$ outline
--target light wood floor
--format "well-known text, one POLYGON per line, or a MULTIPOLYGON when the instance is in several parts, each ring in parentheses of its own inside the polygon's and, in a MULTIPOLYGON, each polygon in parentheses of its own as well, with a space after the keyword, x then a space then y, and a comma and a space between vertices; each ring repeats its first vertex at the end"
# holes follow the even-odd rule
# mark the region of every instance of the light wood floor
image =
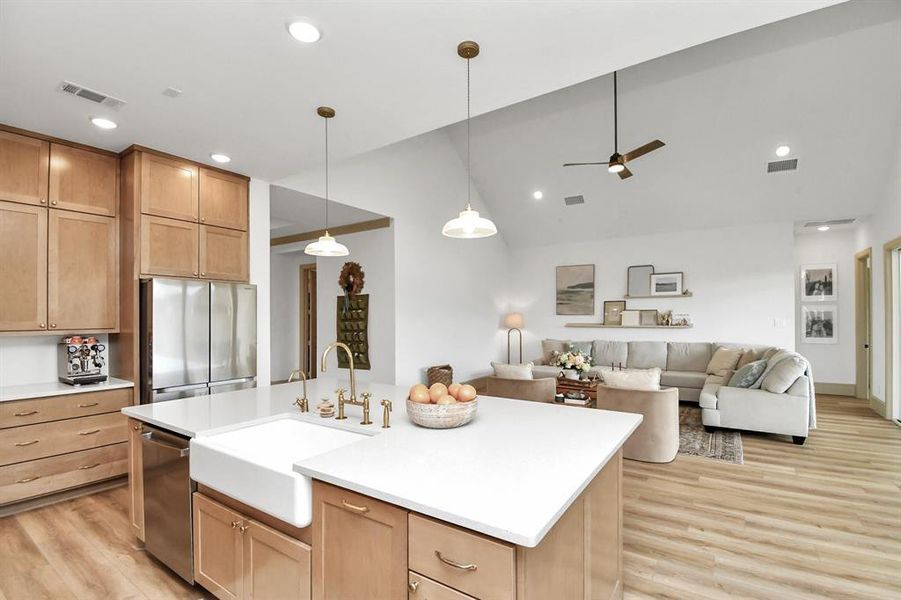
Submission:
MULTIPOLYGON (((901 598, 901 429, 871 413, 861 401, 821 395, 818 399, 819 426, 803 448, 792 445, 788 438, 743 434, 745 465, 735 465, 680 455, 672 465, 654 465, 625 461, 624 477, 625 595, 627 599, 761 598, 766 600, 805 598, 901 598)), ((127 519, 127 490, 122 487, 0 520, 0 600, 50 598, 121 599, 209 598, 200 588, 192 589, 145 553, 133 539, 127 519)))

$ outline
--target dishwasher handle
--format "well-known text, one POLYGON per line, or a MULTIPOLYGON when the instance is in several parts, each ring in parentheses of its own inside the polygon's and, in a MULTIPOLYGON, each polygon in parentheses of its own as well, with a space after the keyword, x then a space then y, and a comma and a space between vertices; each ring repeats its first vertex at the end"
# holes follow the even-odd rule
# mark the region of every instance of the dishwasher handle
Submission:
POLYGON ((183 458, 188 456, 190 451, 189 447, 182 447, 167 441, 153 437, 153 431, 141 433, 142 438, 147 442, 156 445, 178 452, 179 458, 183 458))

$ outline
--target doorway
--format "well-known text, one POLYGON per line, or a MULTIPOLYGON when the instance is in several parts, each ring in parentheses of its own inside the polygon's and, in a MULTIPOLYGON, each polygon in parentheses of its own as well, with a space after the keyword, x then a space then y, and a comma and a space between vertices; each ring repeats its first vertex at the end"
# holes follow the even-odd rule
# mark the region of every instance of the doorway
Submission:
POLYGON ((872 387, 872 360, 871 347, 872 325, 871 282, 871 247, 855 254, 855 336, 856 378, 855 397, 869 401, 872 387))
POLYGON ((317 264, 300 264, 300 300, 299 307, 300 313, 299 317, 300 327, 300 368, 306 372, 310 378, 316 378, 317 374, 316 364, 317 344, 317 264))
POLYGON ((885 319, 885 416, 901 425, 901 237, 897 237, 883 245, 885 305, 884 303, 885 319))

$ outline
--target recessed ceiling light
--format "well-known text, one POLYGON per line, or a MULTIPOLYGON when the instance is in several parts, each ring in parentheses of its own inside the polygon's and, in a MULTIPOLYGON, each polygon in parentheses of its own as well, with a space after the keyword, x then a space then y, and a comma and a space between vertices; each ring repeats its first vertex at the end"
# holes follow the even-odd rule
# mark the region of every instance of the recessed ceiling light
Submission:
POLYGON ((210 156, 211 159, 218 163, 227 163, 231 161, 230 157, 224 154, 218 153, 211 153, 210 156))
POLYGON ((288 30, 291 36, 300 42, 309 43, 314 43, 320 40, 321 34, 318 28, 306 21, 296 21, 288 24, 288 30))
POLYGON ((118 124, 113 121, 105 118, 99 117, 92 117, 90 120, 92 124, 99 128, 108 130, 117 128, 118 124))
POLYGON ((784 157, 788 155, 789 154, 791 150, 789 146, 785 145, 780 145, 776 150, 776 155, 779 157, 784 157))
POLYGON ((829 231, 830 230, 830 226, 826 225, 822 225, 822 226, 817 227, 817 230, 821 232, 829 231))
POLYGON ((535 190, 532 195, 535 200, 541 200, 543 197, 543 192, 539 190, 535 190))

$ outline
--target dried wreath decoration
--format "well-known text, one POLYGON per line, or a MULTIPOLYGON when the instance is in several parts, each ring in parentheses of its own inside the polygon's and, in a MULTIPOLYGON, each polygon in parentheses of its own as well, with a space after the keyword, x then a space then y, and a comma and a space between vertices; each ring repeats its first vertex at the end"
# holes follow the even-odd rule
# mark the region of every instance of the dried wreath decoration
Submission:
POLYGON ((363 290, 365 275, 360 265, 355 262, 346 262, 343 266, 338 281, 339 285, 344 291, 346 295, 352 297, 358 294, 363 290))

